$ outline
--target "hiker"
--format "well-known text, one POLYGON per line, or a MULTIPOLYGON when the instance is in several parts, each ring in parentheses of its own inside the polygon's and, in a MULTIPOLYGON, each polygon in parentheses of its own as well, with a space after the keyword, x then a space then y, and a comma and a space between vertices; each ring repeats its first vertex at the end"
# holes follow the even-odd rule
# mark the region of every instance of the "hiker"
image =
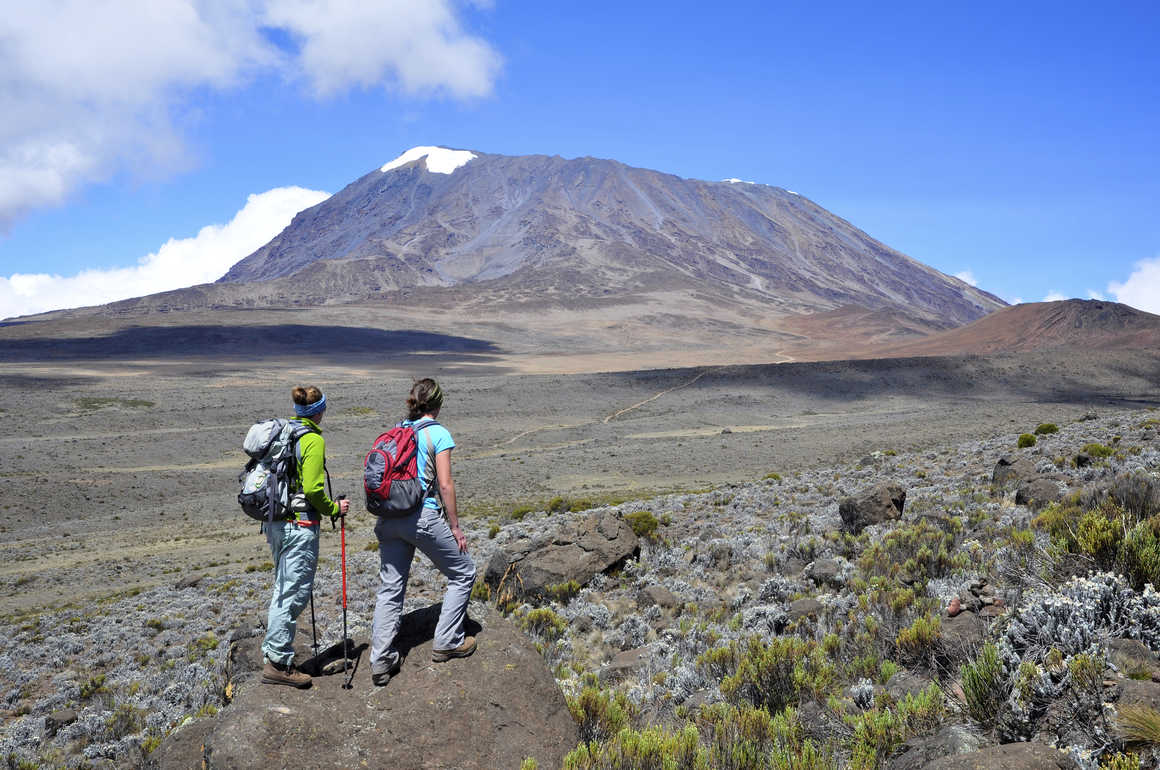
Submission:
POLYGON ((416 547, 420 549, 449 580, 434 637, 432 660, 437 663, 471 655, 476 649, 476 638, 465 635, 466 609, 476 575, 475 565, 469 555, 467 541, 458 521, 455 488, 451 472, 450 455, 455 444, 449 431, 435 422, 443 403, 443 391, 433 379, 425 378, 415 382, 406 401, 407 416, 400 425, 414 428, 418 449, 418 473, 427 483, 427 494, 417 512, 403 517, 380 516, 375 526, 381 558, 380 584, 374 612, 371 650, 372 680, 376 685, 386 684, 400 669, 403 660, 394 643, 399 630, 407 582, 416 547))
POLYGON ((327 405, 325 395, 316 387, 294 387, 292 394, 296 420, 311 430, 298 440, 296 472, 291 476, 292 503, 290 512, 265 525, 265 531, 275 565, 273 593, 269 608, 266 636, 262 646, 265 660, 261 679, 262 683, 287 685, 301 688, 310 687, 311 677, 294 666, 293 642, 297 618, 310 600, 316 570, 319 547, 320 516, 346 516, 349 500, 332 500, 326 493, 325 444, 320 427, 327 405))

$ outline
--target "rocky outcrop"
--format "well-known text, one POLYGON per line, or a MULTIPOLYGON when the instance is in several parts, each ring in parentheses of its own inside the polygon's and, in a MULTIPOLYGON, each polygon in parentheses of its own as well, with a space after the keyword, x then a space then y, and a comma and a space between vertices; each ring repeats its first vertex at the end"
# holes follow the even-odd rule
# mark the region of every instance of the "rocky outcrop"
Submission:
POLYGON ((906 491, 901 485, 894 483, 879 483, 855 496, 843 499, 838 506, 844 529, 856 534, 867 526, 878 524, 901 518, 906 498, 906 491))
POLYGON ((317 677, 308 691, 260 684, 258 670, 261 657, 258 638, 246 640, 235 648, 231 704, 211 719, 197 721, 170 736, 152 756, 152 766, 164 770, 198 767, 240 770, 278 767, 355 768, 519 767, 525 758, 534 757, 540 767, 560 767, 564 755, 578 743, 578 732, 555 680, 530 640, 494 609, 486 608, 468 630, 477 633, 479 648, 473 656, 440 664, 431 663, 431 641, 440 606, 436 605, 404 615, 400 644, 406 656, 401 672, 384 687, 373 686, 364 648, 349 690, 343 688, 343 674, 317 677))
POLYGON ((495 596, 507 596, 532 600, 544 598, 565 590, 569 584, 585 585, 596 575, 619 566, 639 552, 639 541, 629 525, 615 512, 602 512, 565 525, 555 535, 535 540, 525 539, 495 553, 488 564, 484 579, 495 596))

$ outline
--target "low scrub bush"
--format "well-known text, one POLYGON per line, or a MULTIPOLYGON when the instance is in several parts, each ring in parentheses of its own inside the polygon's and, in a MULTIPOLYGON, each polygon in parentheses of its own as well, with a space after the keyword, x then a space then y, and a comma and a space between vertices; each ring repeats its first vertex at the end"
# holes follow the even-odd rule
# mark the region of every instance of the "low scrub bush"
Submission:
POLYGON ((577 696, 567 698, 567 704, 571 715, 577 724, 582 743, 605 742, 627 727, 636 714, 636 708, 627 698, 624 693, 602 690, 590 681, 577 696))
POLYGON ((1105 458, 1110 456, 1114 453, 1113 449, 1105 445, 1098 443, 1089 443, 1084 445, 1081 451, 1086 454, 1094 458, 1105 458))
POLYGON ((798 704, 803 696, 822 699, 832 692, 837 680, 837 672, 832 662, 815 641, 788 636, 776 637, 767 642, 760 637, 755 636, 704 652, 698 659, 698 665, 712 676, 720 679, 720 689, 725 698, 733 704, 744 702, 776 712, 798 704))
POLYGON ((863 712, 845 717, 847 723, 852 729, 850 768, 857 770, 876 770, 883 767, 895 749, 912 736, 931 731, 943 721, 947 713, 944 696, 937 685, 933 684, 917 695, 908 694, 894 705, 881 703, 863 712))
POLYGON ((1018 437, 1017 442, 1018 448, 1028 448, 1036 445, 1037 441, 1036 435, 1029 433, 1023 433, 1018 437))
POLYGON ((1050 505, 1033 520, 1032 525, 1048 532, 1055 547, 1067 553, 1078 554, 1090 559, 1098 569, 1123 573, 1138 591, 1147 583, 1160 586, 1160 514, 1143 519, 1126 509, 1112 497, 1107 497, 1090 509, 1073 499, 1050 505))
POLYGON ((1059 429, 1057 425, 1053 423, 1041 423, 1035 428, 1034 433, 1037 435, 1053 434, 1058 433, 1059 429))
POLYGON ((637 511, 625 515, 624 518, 637 536, 647 538, 653 538, 659 525, 658 521, 651 511, 637 511))
POLYGON ((562 637, 567 627, 567 621, 551 609, 546 607, 531 609, 520 621, 523 629, 536 634, 549 641, 555 641, 562 637))
POLYGON ((986 731, 995 727, 1011 688, 996 646, 988 641, 974 661, 963 665, 960 670, 966 713, 986 731))

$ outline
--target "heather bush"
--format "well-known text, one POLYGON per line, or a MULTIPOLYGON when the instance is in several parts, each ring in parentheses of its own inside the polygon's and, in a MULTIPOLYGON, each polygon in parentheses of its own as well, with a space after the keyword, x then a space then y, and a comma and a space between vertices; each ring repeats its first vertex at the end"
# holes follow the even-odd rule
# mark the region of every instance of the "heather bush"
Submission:
POLYGON ((823 698, 833 690, 837 679, 837 672, 833 664, 815 641, 786 636, 775 637, 767 642, 760 637, 754 636, 703 653, 698 659, 698 665, 712 677, 719 679, 722 695, 732 703, 744 702, 776 712, 797 704, 803 696, 823 698))
POLYGON ((1034 446, 1037 442, 1037 439, 1035 435, 1030 433, 1023 433, 1018 437, 1017 442, 1018 448, 1026 448, 1034 446))

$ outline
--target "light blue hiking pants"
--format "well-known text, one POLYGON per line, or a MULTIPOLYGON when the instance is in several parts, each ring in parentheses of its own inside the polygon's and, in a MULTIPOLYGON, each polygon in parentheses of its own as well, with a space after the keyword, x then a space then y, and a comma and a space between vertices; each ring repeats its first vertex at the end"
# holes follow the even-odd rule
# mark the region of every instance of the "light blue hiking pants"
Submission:
POLYGON ((289 665, 294 659, 293 640, 295 635, 297 618, 309 602, 317 564, 319 548, 319 525, 302 526, 293 522, 275 522, 266 524, 266 533, 274 565, 274 586, 268 614, 267 632, 262 648, 267 660, 282 665, 289 665))
POLYGON ((394 644, 400 625, 408 577, 416 548, 422 551, 447 578, 448 583, 434 637, 433 649, 444 650, 458 648, 465 639, 464 624, 467 606, 476 575, 475 565, 468 553, 461 553, 449 526, 438 509, 424 507, 420 512, 404 518, 380 518, 375 527, 381 558, 380 580, 373 620, 371 655, 372 670, 381 670, 394 664, 399 655, 394 644))

